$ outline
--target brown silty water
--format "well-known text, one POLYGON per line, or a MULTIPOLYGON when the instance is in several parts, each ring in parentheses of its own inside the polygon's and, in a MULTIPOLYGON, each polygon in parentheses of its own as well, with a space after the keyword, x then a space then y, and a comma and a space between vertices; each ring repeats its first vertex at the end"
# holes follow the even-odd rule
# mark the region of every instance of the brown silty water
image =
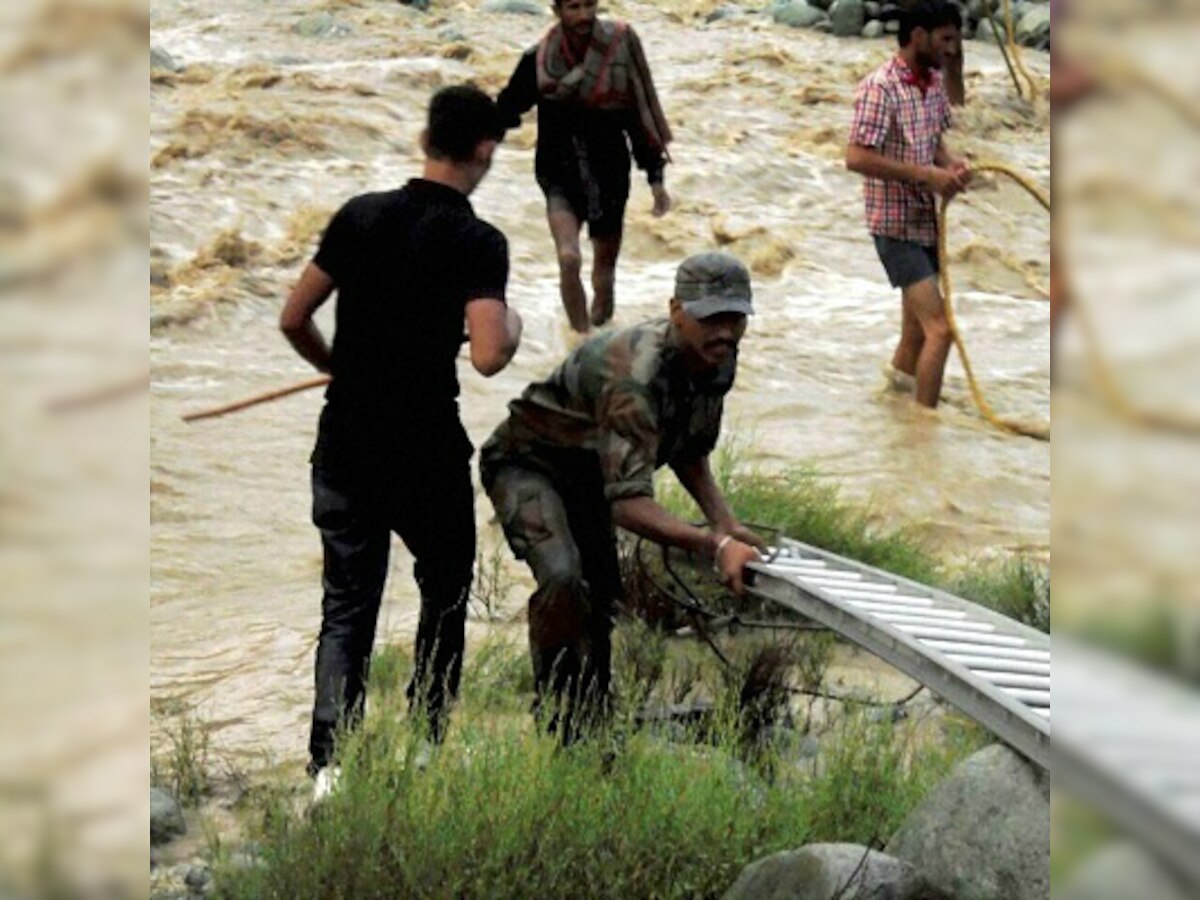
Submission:
MULTIPOLYGON (((152 39, 187 67, 152 83, 151 697, 194 704, 224 748, 294 758, 303 753, 311 692, 311 657, 319 621, 320 545, 309 519, 308 456, 322 399, 317 391, 190 426, 179 415, 310 376, 276 330, 277 312, 332 211, 355 193, 392 187, 420 172, 417 140, 429 96, 437 87, 472 79, 494 93, 551 18, 483 13, 470 1, 424 13, 390 2, 168 3, 153 9, 152 39), (341 33, 312 38, 299 32, 323 13, 341 33)), ((860 180, 841 164, 855 85, 894 50, 892 41, 848 40, 777 26, 761 15, 703 24, 710 4, 622 2, 606 10, 637 25, 677 138, 666 180, 676 208, 663 220, 649 216, 650 192, 635 176, 617 285, 618 326, 664 313, 678 261, 692 252, 723 247, 753 269, 758 313, 744 342, 737 385, 727 404, 726 433, 737 432, 751 460, 772 468, 810 462, 888 525, 914 523, 948 557, 1026 551, 1049 556, 1049 444, 996 432, 973 411, 959 363, 951 361, 944 406, 933 415, 885 388, 882 372, 899 332, 899 298, 888 286, 863 223, 860 180)), ((1037 421, 1049 417, 1047 307, 1039 287, 1048 281, 1048 218, 1018 188, 986 182, 954 204, 951 245, 959 318, 990 400, 1004 413, 1037 421)), ((477 213, 506 232, 511 252, 510 300, 525 318, 525 340, 512 366, 489 381, 462 365, 462 416, 477 446, 528 381, 546 374, 567 351, 553 249, 533 173, 533 115, 499 150, 493 170, 472 198, 477 213)), ((970 101, 952 141, 977 157, 1002 160, 1049 184, 1049 118, 1015 99, 996 48, 970 41, 966 67, 970 101)), ((379 639, 411 641, 417 612, 410 556, 396 544, 379 639)), ((476 505, 485 548, 499 540, 486 497, 476 505)), ((1028 52, 1031 68, 1045 75, 1047 57, 1028 52)), ((331 333, 331 308, 318 321, 331 333)))

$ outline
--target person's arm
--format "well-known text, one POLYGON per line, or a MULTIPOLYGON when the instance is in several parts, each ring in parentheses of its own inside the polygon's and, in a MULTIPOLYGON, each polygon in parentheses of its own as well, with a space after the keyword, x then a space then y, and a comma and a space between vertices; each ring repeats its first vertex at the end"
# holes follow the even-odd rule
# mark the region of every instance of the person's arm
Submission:
POLYGON ((742 542, 765 550, 765 542, 739 522, 724 497, 712 474, 708 455, 693 460, 673 464, 672 468, 683 486, 699 505, 707 521, 714 530, 723 534, 729 534, 742 542))
POLYGON ((960 191, 965 184, 960 173, 937 165, 925 166, 907 163, 887 156, 872 148, 856 144, 850 144, 847 150, 846 165, 849 170, 865 176, 890 181, 905 182, 918 185, 947 198, 952 197, 960 191))
POLYGON ((755 548, 729 535, 706 531, 682 521, 669 513, 650 496, 639 496, 617 500, 612 503, 613 520, 616 525, 655 542, 683 549, 712 560, 723 580, 738 597, 744 593, 743 569, 745 565, 761 558, 755 548))
POLYGON ((506 87, 501 90, 497 98, 497 104, 505 127, 509 130, 520 127, 522 115, 536 104, 538 97, 536 69, 536 55, 534 51, 527 51, 520 59, 506 87))
POLYGON ((313 321, 316 310, 330 297, 336 286, 332 278, 314 263, 309 263, 288 298, 280 316, 280 329, 296 352, 321 372, 329 372, 331 360, 330 349, 324 337, 313 321))
POLYGON ((633 122, 627 129, 634 158, 638 167, 644 170, 654 199, 652 214, 657 217, 663 216, 670 210, 672 202, 664 183, 665 156, 661 149, 652 145, 636 115, 632 114, 633 122))
POLYGON ((518 313, 501 300, 489 298, 478 298, 469 302, 466 307, 471 362, 475 369, 486 377, 491 377, 504 369, 513 357, 519 345, 522 331, 522 322, 518 313))

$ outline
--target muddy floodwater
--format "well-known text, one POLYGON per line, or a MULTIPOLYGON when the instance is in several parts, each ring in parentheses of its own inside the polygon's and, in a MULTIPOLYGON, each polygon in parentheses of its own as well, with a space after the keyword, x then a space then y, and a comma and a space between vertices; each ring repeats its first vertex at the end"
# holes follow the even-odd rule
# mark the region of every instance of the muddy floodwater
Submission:
MULTIPOLYGON (((486 13, 472 0, 434 3, 426 13, 386 0, 162 2, 152 12, 152 41, 183 69, 156 72, 151 87, 151 697, 184 702, 212 723, 219 746, 293 760, 304 753, 319 605, 320 545, 309 518, 308 460, 322 397, 315 390, 235 415, 188 425, 180 415, 310 376, 276 329, 277 312, 333 210, 355 193, 393 187, 419 172, 417 140, 427 99, 436 87, 471 79, 494 93, 551 17, 486 13)), ((727 402, 726 433, 736 433, 748 459, 770 468, 809 463, 889 525, 913 524, 948 558, 1025 552, 1049 559, 1050 444, 997 432, 975 413, 959 361, 949 364, 946 404, 934 415, 886 389, 882 373, 899 331, 899 299, 888 285, 863 223, 860 179, 841 164, 855 85, 893 52, 892 40, 843 39, 781 26, 755 14, 705 24, 708 3, 613 3, 608 11, 638 26, 676 138, 666 179, 676 207, 665 219, 652 219, 650 190, 635 174, 617 286, 617 325, 663 313, 677 263, 691 252, 720 247, 741 257, 753 270, 757 314, 744 343, 737 386, 727 402)), ((953 206, 950 248, 959 322, 990 401, 1009 416, 1043 424, 1049 419, 1048 216, 1015 186, 986 179, 953 206)), ((528 380, 547 374, 567 350, 553 251, 533 173, 533 115, 499 150, 493 170, 472 199, 477 213, 507 234, 511 255, 510 301, 526 319, 525 339, 512 366, 488 381, 461 365, 463 420, 478 446, 528 380)), ((1047 112, 1017 99, 993 44, 966 43, 967 105, 951 141, 976 159, 1006 162, 1048 188, 1050 135, 1047 112)), ((396 546, 379 640, 411 640, 417 610, 409 556, 396 546)), ((499 538, 485 497, 476 504, 485 549, 499 538)), ((1027 50, 1028 65, 1044 76, 1049 58, 1027 50)), ((471 620, 475 639, 489 626, 471 620)), ((318 318, 329 333, 331 308, 318 318)))

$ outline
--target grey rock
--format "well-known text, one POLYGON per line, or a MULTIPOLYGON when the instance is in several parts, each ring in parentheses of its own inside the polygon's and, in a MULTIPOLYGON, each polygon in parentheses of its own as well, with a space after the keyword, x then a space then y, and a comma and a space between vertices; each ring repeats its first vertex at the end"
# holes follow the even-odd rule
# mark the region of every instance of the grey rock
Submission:
POLYGON ((1003 43, 1006 39, 1006 31, 1002 22, 984 19, 979 22, 975 32, 975 40, 992 44, 1003 43))
POLYGON ((447 25, 439 30, 437 33, 438 38, 447 43, 456 43, 468 41, 466 35, 457 28, 452 25, 447 25))
POLYGON ((1062 900, 1126 900, 1133 897, 1161 900, 1186 900, 1193 897, 1163 865, 1139 846, 1123 842, 1103 849, 1084 862, 1070 878, 1061 892, 1055 895, 1062 900))
POLYGON ((828 22, 828 16, 823 11, 798 0, 792 0, 792 2, 780 3, 772 8, 772 16, 776 23, 798 28, 812 28, 823 22, 828 22))
POLYGON ((830 10, 833 35, 843 37, 859 36, 866 22, 865 6, 863 0, 836 0, 830 10))
POLYGON ((328 12, 322 12, 306 16, 294 24, 291 30, 298 35, 313 38, 337 38, 346 36, 352 33, 352 29, 350 25, 337 19, 328 12))
POLYGON ((160 845, 186 833, 186 825, 180 805, 172 795, 162 788, 152 787, 150 791, 150 833, 151 845, 160 845))
POLYGON ((888 854, 916 865, 935 887, 959 900, 1049 900, 1048 846, 1050 837, 1049 788, 1045 773, 999 743, 977 753, 961 763, 902 824, 885 849, 888 854))
POLYGON ((882 11, 882 3, 877 0, 868 0, 864 4, 864 9, 867 19, 878 19, 882 11))
POLYGON ((710 23, 727 19, 740 18, 746 15, 746 11, 740 6, 726 4, 716 8, 706 16, 705 21, 710 23))
POLYGON ((198 893, 206 892, 211 887, 212 875, 209 866, 203 863, 190 865, 184 875, 184 884, 192 891, 198 893))
POLYGON ((182 71, 184 67, 177 62, 167 51, 160 47, 152 45, 150 49, 150 71, 159 70, 178 73, 182 71))
POLYGON ((1016 40, 1020 43, 1027 46, 1032 46, 1050 37, 1051 29, 1051 21, 1050 8, 1046 6, 1029 6, 1015 25, 1016 40))
POLYGON ((898 34, 900 30, 900 25, 899 21, 895 19, 890 19, 885 24, 885 32, 888 34, 898 34))
POLYGON ((883 37, 886 33, 885 25, 882 21, 874 20, 867 23, 864 27, 861 33, 862 37, 867 38, 875 39, 883 37))
POLYGON ((984 0, 968 0, 967 7, 969 16, 972 21, 978 21, 984 17, 985 13, 985 7, 984 0))
POLYGON ((402 5, 409 6, 422 12, 427 11, 430 5, 430 0, 398 0, 402 5))
POLYGON ((546 5, 532 0, 486 0, 479 8, 486 12, 496 13, 519 14, 535 16, 542 16, 546 14, 546 5))
POLYGON ((777 853, 759 860, 746 867, 724 896, 722 900, 833 900, 837 898, 870 897, 882 900, 924 900, 936 896, 911 865, 856 844, 812 844, 796 850, 777 853))

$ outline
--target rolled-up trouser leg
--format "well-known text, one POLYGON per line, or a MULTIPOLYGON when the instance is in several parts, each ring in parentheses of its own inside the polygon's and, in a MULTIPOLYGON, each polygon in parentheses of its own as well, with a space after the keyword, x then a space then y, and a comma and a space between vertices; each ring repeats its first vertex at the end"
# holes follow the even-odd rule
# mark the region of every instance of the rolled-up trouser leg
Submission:
POLYGON ((529 638, 537 695, 535 711, 544 718, 547 729, 558 732, 565 743, 573 740, 606 704, 608 684, 608 623, 606 603, 598 603, 584 577, 585 563, 570 527, 568 513, 560 493, 545 475, 508 465, 499 469, 489 480, 489 493, 515 556, 528 562, 538 586, 529 601, 529 638))
POLYGON ((388 527, 365 510, 353 493, 332 482, 320 468, 313 468, 313 520, 321 534, 324 553, 322 621, 315 662, 315 696, 310 737, 310 772, 330 764, 338 725, 353 726, 361 716, 366 678, 386 575, 390 537, 388 527))
POLYGON ((414 481, 396 529, 415 558, 414 573, 421 595, 421 610, 416 639, 414 673, 408 689, 411 712, 427 716, 431 737, 438 742, 444 737, 449 708, 457 694, 463 662, 467 601, 472 580, 476 544, 473 489, 467 460, 456 467, 442 466, 436 475, 414 481))

